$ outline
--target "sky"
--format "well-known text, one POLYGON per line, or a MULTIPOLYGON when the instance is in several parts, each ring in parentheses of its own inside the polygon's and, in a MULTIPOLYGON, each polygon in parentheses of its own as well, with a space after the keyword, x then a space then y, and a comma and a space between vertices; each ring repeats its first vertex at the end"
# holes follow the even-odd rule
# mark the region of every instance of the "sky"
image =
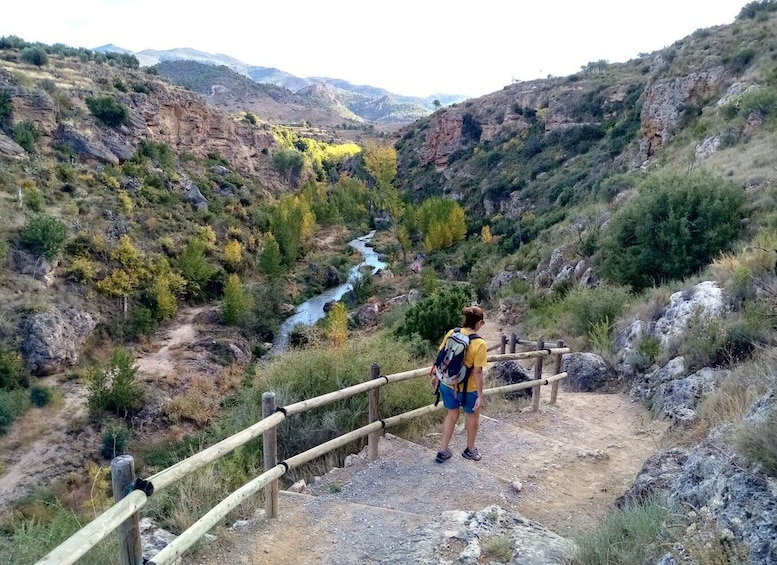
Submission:
POLYGON ((299 77, 322 76, 383 88, 396 94, 425 97, 440 94, 455 94, 475 97, 496 91, 512 82, 574 74, 591 61, 623 62, 670 45, 699 29, 731 23, 748 0, 549 0, 393 0, 382 2, 371 0, 220 0, 208 3, 179 0, 36 0, 14 3, 14 10, 4 10, 0 23, 0 36, 16 35, 29 42, 56 43, 92 49, 109 43, 133 51, 187 48, 228 55, 250 65, 278 68, 299 77))

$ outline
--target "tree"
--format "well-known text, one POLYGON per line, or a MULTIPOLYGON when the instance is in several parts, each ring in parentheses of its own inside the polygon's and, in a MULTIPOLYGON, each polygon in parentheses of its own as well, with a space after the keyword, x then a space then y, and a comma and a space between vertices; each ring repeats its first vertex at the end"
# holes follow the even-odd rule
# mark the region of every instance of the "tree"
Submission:
POLYGON ((282 257, 278 244, 272 233, 268 233, 264 238, 264 244, 259 257, 259 269, 264 274, 272 281, 277 280, 283 272, 282 257))
POLYGON ((433 197, 426 200, 419 208, 416 214, 416 220, 424 239, 424 245, 428 252, 447 248, 466 237, 466 220, 464 211, 460 204, 450 199, 438 197, 433 197))
MULTIPOLYGON (((402 245, 399 231, 399 227, 405 208, 404 203, 399 192, 394 184, 397 172, 397 153, 395 148, 391 145, 368 142, 364 145, 363 160, 365 168, 375 182, 375 205, 389 214, 393 230, 398 242, 402 245)), ((406 248, 402 246, 403 254, 403 263, 407 263, 406 248)))
POLYGON ((731 244, 742 228, 744 197, 742 189, 725 180, 702 174, 687 175, 672 173, 651 175, 642 185, 638 195, 617 212, 611 219, 600 249, 602 270, 605 277, 616 283, 629 285, 636 291, 672 280, 680 279, 698 272, 718 253, 731 244))
POLYGON ((346 306, 341 302, 336 302, 327 314, 327 325, 329 338, 336 347, 341 347, 346 343, 347 337, 348 320, 346 306))
POLYGON ((227 278, 224 291, 224 295, 222 305, 222 319, 226 325, 238 325, 242 320, 251 307, 251 297, 245 293, 240 277, 236 274, 230 274, 227 278))
POLYGON ((224 259, 230 269, 234 271, 238 269, 242 261, 242 246, 239 241, 232 239, 225 244, 224 253, 224 259))
POLYGON ((48 56, 46 52, 43 48, 35 46, 36 47, 27 47, 23 49, 20 55, 21 60, 27 63, 40 67, 44 66, 48 64, 48 56))
POLYGON ((439 110, 441 107, 441 103, 439 99, 434 99, 433 102, 432 102, 435 109, 435 110, 439 110))
POLYGON ((430 297, 422 299, 414 304, 406 311, 403 323, 396 331, 398 335, 409 338, 416 334, 434 345, 438 345, 444 334, 447 330, 461 324, 462 318, 462 309, 471 302, 471 289, 457 286, 444 289, 430 297))
POLYGON ((189 243, 181 255, 178 260, 178 267, 187 283, 187 293, 194 298, 201 298, 204 296, 205 288, 212 277, 216 274, 217 270, 214 266, 209 263, 205 253, 205 243, 198 238, 194 238, 189 243))

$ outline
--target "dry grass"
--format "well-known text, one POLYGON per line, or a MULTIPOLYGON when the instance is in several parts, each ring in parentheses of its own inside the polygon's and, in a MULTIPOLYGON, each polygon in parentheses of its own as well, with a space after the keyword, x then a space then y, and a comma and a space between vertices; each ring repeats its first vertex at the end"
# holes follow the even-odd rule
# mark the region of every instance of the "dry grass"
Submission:
POLYGON ((697 411, 704 428, 708 429, 723 423, 732 423, 739 424, 755 401, 762 397, 765 393, 777 386, 777 350, 771 349, 763 351, 760 356, 748 362, 739 365, 723 378, 717 390, 703 399, 697 411))

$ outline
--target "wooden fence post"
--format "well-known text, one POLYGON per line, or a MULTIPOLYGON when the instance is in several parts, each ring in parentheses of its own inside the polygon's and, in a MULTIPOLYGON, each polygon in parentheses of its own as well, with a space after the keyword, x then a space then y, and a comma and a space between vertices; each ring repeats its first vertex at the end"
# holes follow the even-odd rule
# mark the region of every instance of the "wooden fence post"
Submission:
MULTIPOLYGON (((537 412, 539 409, 541 385, 535 385, 532 390, 532 411, 537 412)), ((543 356, 538 356, 535 363, 534 380, 538 380, 542 378, 543 364, 543 356)), ((537 350, 540 351, 545 348, 544 341, 542 338, 537 341, 537 350)))
POLYGON ((503 333, 502 332, 501 337, 500 354, 505 354, 506 352, 507 336, 503 333))
MULTIPOLYGON (((369 424, 380 419, 379 404, 379 388, 375 388, 369 391, 369 424)), ((368 434, 368 461, 375 461, 378 457, 378 448, 381 431, 375 431, 368 434)), ((378 364, 373 363, 370 368, 370 375, 371 381, 380 377, 380 368, 378 364)))
MULTIPOLYGON (((277 465, 277 436, 276 427, 272 427, 263 433, 262 439, 264 472, 268 471, 277 465)), ((279 511, 279 484, 277 478, 268 484, 265 488, 265 514, 266 518, 277 518, 279 511)), ((276 397, 275 393, 270 391, 262 394, 262 415, 265 419, 275 413, 276 409, 276 397)))
POLYGON ((510 353, 515 353, 516 351, 516 347, 517 341, 518 339, 516 334, 512 332, 511 336, 510 345, 510 353))
MULTIPOLYGON (((143 562, 138 513, 135 513, 124 521, 116 530, 119 537, 119 547, 122 565, 142 565, 143 562)), ((129 455, 121 455, 111 460, 111 474, 114 502, 118 502, 128 494, 128 489, 135 481, 134 458, 129 455)))
MULTIPOLYGON (((554 381, 551 386, 551 393, 550 404, 556 404, 559 386, 559 381, 554 381)), ((562 360, 563 354, 557 353, 555 357, 554 373, 558 374, 562 372, 562 360)), ((557 345, 558 348, 563 348, 565 344, 563 340, 558 340, 557 345)))

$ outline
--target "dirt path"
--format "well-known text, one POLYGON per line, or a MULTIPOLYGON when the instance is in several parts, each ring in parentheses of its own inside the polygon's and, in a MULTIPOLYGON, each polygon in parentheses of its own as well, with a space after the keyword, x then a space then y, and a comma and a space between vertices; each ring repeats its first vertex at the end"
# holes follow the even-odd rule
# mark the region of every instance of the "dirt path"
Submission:
POLYGON ((604 395, 561 392, 556 406, 543 401, 539 412, 524 411, 483 416, 478 444, 484 459, 474 464, 458 456, 465 444, 465 430, 457 429, 451 444, 455 457, 441 466, 433 462, 440 434, 433 433, 413 443, 388 435, 381 440, 379 460, 369 463, 362 456, 350 467, 334 470, 307 487, 306 495, 283 494, 278 520, 256 519, 234 530, 222 530, 219 539, 182 562, 194 565, 213 565, 230 562, 253 565, 384 563, 383 557, 403 550, 410 539, 450 510, 477 511, 494 504, 545 526, 560 535, 570 537, 594 527, 611 509, 614 502, 631 484, 644 461, 658 449, 666 424, 651 420, 646 410, 623 395, 604 395), (467 488, 461 488, 462 476, 466 476, 467 488))
MULTIPOLYGON (((30 488, 49 486, 71 473, 80 478, 88 478, 87 467, 92 460, 107 464, 99 459, 98 432, 89 425, 87 407, 87 391, 83 383, 77 380, 61 382, 63 375, 54 375, 36 379, 36 383, 58 390, 62 394, 46 407, 29 409, 12 427, 8 434, 0 437, 0 512, 8 508, 30 488)), ((183 362, 199 355, 186 350, 185 345, 193 342, 198 332, 196 320, 209 306, 181 310, 179 322, 156 338, 146 354, 142 354, 136 361, 139 377, 148 382, 179 372, 183 362)))
POLYGON ((179 350, 186 344, 192 343, 197 335, 197 330, 195 326, 195 318, 210 308, 202 307, 188 309, 182 312, 178 324, 169 329, 164 337, 158 337, 155 344, 154 350, 136 359, 139 374, 151 376, 163 376, 176 371, 177 366, 183 352, 179 350))

